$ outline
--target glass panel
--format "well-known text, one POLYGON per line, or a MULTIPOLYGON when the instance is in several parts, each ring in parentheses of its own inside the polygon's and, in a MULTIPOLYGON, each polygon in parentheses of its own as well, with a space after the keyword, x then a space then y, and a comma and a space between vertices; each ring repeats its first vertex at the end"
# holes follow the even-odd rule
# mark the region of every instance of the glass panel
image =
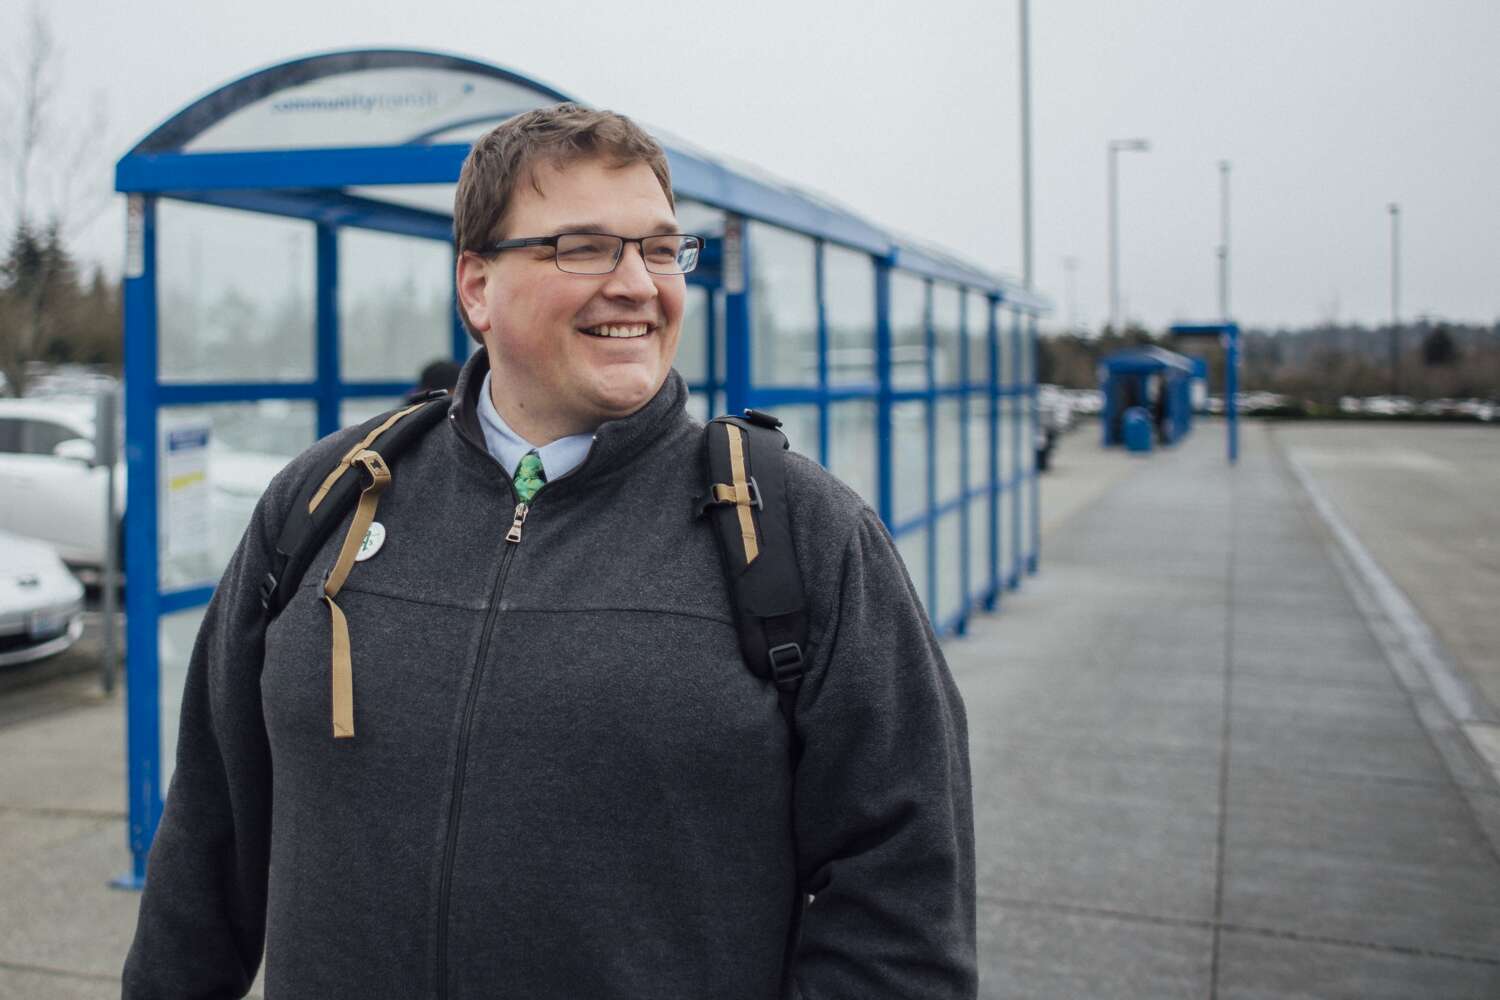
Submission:
POLYGON ((926 511, 928 474, 926 429, 927 415, 927 404, 919 401, 893 404, 892 409, 893 508, 891 517, 898 524, 926 511))
POLYGON ((697 385, 707 380, 708 338, 708 311, 711 306, 709 290, 702 286, 689 285, 686 292, 681 333, 674 365, 689 385, 697 385))
POLYGON ((964 341, 967 367, 965 378, 969 384, 986 384, 989 379, 988 336, 990 302, 986 296, 975 292, 968 292, 966 298, 965 329, 964 341))
POLYGON ((959 367, 960 305, 961 291, 955 286, 935 281, 932 287, 933 305, 932 309, 934 337, 933 359, 935 384, 946 385, 958 382, 960 377, 959 367))
POLYGON ((787 436, 790 449, 815 460, 819 460, 818 407, 815 403, 803 405, 782 405, 775 407, 772 411, 776 417, 782 421, 781 431, 787 436))
POLYGON ((928 605, 928 591, 927 527, 923 526, 903 534, 896 541, 898 552, 915 587, 918 596, 924 608, 928 605))
POLYGON ((1034 318, 1028 317, 1023 329, 1021 349, 1022 357, 1020 365, 1023 380, 1029 384, 1036 380, 1035 365, 1035 354, 1036 322, 1034 318))
POLYGON ((1012 341, 1012 326, 1014 319, 1014 312, 1002 309, 997 317, 997 359, 999 384, 1003 388, 1009 387, 1013 378, 1012 341))
POLYGON ((875 328, 877 317, 875 294, 875 264, 868 255, 827 243, 824 250, 825 308, 829 348, 829 383, 834 384, 873 381, 877 378, 875 351, 875 328))
POLYGON ((315 441, 316 413, 311 401, 267 400, 254 403, 164 407, 160 412, 158 507, 159 585, 164 591, 216 582, 243 533, 255 504, 271 479, 289 460, 315 441))
POLYGON ((690 394, 686 409, 692 418, 705 424, 711 418, 709 400, 706 394, 694 392, 690 394))
POLYGON ((999 568, 1000 579, 1003 585, 1009 576, 1008 561, 1011 556, 1012 543, 1011 536, 1011 511, 1014 497, 1010 482, 1012 474, 1012 459, 1014 448, 1013 436, 1014 424, 1009 397, 1002 397, 999 401, 999 424, 998 429, 999 475, 1000 491, 997 530, 1000 545, 999 568))
POLYGON ((206 605, 161 616, 158 621, 160 739, 159 744, 161 793, 165 798, 175 767, 182 695, 184 690, 192 649, 207 609, 206 605))
POLYGON ((355 70, 316 77, 308 82, 282 87, 226 116, 180 147, 190 151, 313 148, 348 146, 395 146, 446 139, 448 131, 484 119, 484 130, 517 113, 556 103, 556 99, 519 83, 459 67, 405 66, 355 70))
POLYGON ((937 560, 934 569, 937 574, 937 619, 940 624, 947 624, 951 617, 959 613, 963 609, 962 566, 962 528, 961 511, 954 511, 939 520, 937 542, 937 560))
POLYGON ((925 387, 928 383, 926 368, 925 313, 926 284, 924 280, 906 272, 892 271, 890 277, 890 311, 892 384, 901 387, 925 387))
POLYGON ((350 194, 386 203, 415 208, 451 217, 454 210, 456 183, 442 184, 407 184, 351 186, 344 189, 350 194))
POLYGON ((815 244, 811 238, 769 225, 752 222, 747 225, 751 268, 751 328, 752 378, 756 384, 816 386, 818 382, 817 320, 815 244))
POLYGON ((312 224, 264 215, 162 199, 158 209, 157 275, 160 380, 165 381, 264 381, 312 379, 315 369, 315 232, 312 224))
POLYGON ((878 498, 877 405, 875 401, 861 400, 832 404, 830 412, 830 444, 829 469, 864 498, 872 508, 877 507, 878 498))
POLYGON ((937 459, 936 466, 937 500, 939 504, 957 498, 961 493, 961 484, 963 472, 962 431, 960 404, 958 398, 944 398, 937 401, 936 449, 937 459))
POLYGON ((725 226, 725 213, 722 209, 689 199, 676 199, 676 214, 680 231, 687 234, 697 235, 709 239, 722 239, 725 226))
POLYGON ((447 360, 451 355, 453 259, 450 246, 431 240, 346 228, 338 233, 339 259, 338 276, 340 365, 343 380, 373 379, 404 381, 416 386, 422 367, 435 360, 447 360))
POLYGON ((345 398, 340 405, 340 427, 350 427, 361 423, 375 416, 395 409, 401 406, 404 401, 402 397, 379 396, 381 397, 367 397, 345 398))
POLYGON ((991 527, 988 495, 981 494, 971 500, 968 508, 969 550, 967 593, 969 597, 976 600, 982 596, 988 588, 990 568, 989 545, 989 534, 991 527))

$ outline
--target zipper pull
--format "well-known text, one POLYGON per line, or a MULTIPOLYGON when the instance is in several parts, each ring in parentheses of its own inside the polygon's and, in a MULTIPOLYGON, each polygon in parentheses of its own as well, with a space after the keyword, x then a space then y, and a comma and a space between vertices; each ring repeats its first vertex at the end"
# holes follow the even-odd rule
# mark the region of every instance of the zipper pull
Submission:
POLYGON ((528 505, 523 502, 516 505, 513 522, 505 537, 508 543, 519 543, 522 536, 522 526, 525 521, 529 511, 528 505))

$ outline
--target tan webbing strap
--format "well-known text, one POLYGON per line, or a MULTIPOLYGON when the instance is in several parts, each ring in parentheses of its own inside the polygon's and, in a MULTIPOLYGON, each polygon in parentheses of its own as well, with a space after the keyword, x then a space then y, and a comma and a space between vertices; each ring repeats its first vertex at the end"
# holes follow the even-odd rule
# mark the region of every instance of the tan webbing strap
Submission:
POLYGON ((347 620, 333 600, 346 580, 374 516, 380 495, 390 482, 390 472, 381 456, 374 451, 364 450, 353 456, 353 464, 362 466, 371 475, 371 482, 362 492, 352 521, 344 540, 338 557, 324 585, 324 600, 330 609, 332 634, 332 721, 334 738, 354 737, 352 663, 347 620))
POLYGON ((309 502, 307 511, 313 514, 334 484, 352 464, 359 453, 365 451, 375 439, 406 415, 422 407, 425 403, 416 403, 394 413, 351 447, 329 473, 309 502))
POLYGON ((352 670, 349 633, 345 617, 329 595, 323 598, 330 608, 332 623, 332 657, 333 661, 332 680, 332 721, 334 738, 350 738, 354 737, 352 670))
POLYGON ((720 484, 714 486, 715 498, 732 502, 736 508, 742 540, 745 548, 746 565, 752 564, 759 555, 752 510, 752 499, 746 468, 742 429, 732 424, 725 424, 728 435, 732 483, 727 486, 720 484))

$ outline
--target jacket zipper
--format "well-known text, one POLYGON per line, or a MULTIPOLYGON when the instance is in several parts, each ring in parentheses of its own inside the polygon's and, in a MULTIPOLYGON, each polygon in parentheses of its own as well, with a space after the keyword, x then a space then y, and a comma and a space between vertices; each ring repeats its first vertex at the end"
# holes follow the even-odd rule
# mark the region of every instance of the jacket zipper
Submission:
POLYGON ((447 944, 452 881, 470 735, 480 686, 506 577, 516 548, 521 540, 523 527, 530 509, 527 503, 521 502, 514 509, 512 523, 505 536, 505 545, 492 589, 481 645, 468 692, 459 738, 448 822, 448 831, 441 874, 436 942, 437 952, 437 997, 442 1000, 448 996, 448 977, 447 944))

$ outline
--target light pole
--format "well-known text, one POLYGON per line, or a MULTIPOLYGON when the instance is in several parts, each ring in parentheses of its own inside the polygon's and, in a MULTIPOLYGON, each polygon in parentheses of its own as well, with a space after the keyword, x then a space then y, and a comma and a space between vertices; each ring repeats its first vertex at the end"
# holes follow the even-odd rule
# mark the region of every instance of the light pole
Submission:
POLYGON ((1389 203, 1388 208, 1391 226, 1391 254, 1390 277, 1391 310, 1390 355, 1391 381, 1391 395, 1397 395, 1399 385, 1399 326, 1400 304, 1400 247, 1399 238, 1400 206, 1396 203, 1389 203))
POLYGON ((1221 321, 1227 323, 1230 317, 1229 266, 1230 216, 1230 160, 1221 160, 1219 165, 1221 185, 1221 241, 1218 249, 1219 265, 1219 312, 1221 321))
POLYGON ((1029 32, 1029 0, 1019 1, 1021 129, 1023 219, 1022 224, 1023 252, 1023 280, 1026 290, 1032 290, 1034 281, 1033 264, 1032 182, 1029 32))
POLYGON ((1150 147, 1148 139, 1138 139, 1111 140, 1108 144, 1109 233, 1110 309, 1110 328, 1116 334, 1120 333, 1118 257, 1118 201, 1117 154, 1122 151, 1148 152, 1150 147))
POLYGON ((1077 335, 1080 329, 1078 319, 1076 278, 1078 261, 1076 256, 1064 256, 1062 261, 1065 274, 1065 282, 1067 306, 1067 330, 1069 334, 1077 335))

